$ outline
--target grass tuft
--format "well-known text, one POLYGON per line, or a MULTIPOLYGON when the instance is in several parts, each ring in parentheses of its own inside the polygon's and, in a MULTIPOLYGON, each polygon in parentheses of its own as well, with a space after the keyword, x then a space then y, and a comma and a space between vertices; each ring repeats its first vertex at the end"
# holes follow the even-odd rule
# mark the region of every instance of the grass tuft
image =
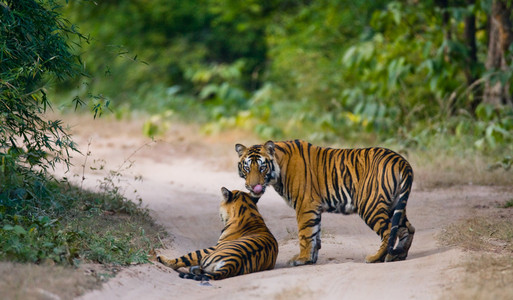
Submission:
POLYGON ((512 208, 513 206, 513 198, 509 200, 505 203, 504 204, 502 207, 505 208, 512 208))

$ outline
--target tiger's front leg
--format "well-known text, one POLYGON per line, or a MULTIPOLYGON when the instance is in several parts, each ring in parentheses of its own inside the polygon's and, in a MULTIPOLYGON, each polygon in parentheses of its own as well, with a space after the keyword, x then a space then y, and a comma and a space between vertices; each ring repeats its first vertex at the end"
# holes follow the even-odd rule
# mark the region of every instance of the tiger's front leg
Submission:
POLYGON ((308 210, 304 211, 297 211, 298 233, 300 248, 300 253, 292 258, 288 263, 291 266, 296 266, 316 263, 318 256, 318 252, 321 247, 321 237, 320 239, 321 229, 320 223, 321 221, 321 212, 317 210, 308 210))

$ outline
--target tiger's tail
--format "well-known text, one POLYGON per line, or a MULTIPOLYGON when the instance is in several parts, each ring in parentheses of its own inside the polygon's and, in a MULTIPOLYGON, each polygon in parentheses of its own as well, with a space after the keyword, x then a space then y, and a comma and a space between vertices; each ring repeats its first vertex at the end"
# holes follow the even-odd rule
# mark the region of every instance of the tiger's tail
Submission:
POLYGON ((399 185, 400 189, 399 196, 398 194, 399 199, 393 210, 392 209, 393 213, 391 223, 391 229, 389 237, 387 251, 389 255, 395 256, 403 254, 408 249, 403 249, 399 244, 397 248, 393 248, 395 247, 399 227, 405 223, 406 213, 405 211, 408 198, 411 190, 413 179, 413 173, 412 169, 410 165, 406 163, 406 165, 401 173, 401 180, 399 185))

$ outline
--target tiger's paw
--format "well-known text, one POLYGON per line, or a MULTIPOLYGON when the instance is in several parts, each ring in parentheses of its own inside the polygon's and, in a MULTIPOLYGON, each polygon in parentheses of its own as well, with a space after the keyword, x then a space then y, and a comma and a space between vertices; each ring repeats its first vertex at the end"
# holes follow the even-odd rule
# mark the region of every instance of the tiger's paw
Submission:
POLYGON ((172 260, 163 255, 157 255, 156 257, 157 261, 168 267, 170 267, 174 269, 176 269, 176 266, 170 262, 172 261, 172 260))
POLYGON ((156 258, 158 262, 163 264, 166 265, 166 261, 168 260, 165 256, 159 255, 157 255, 156 258))
POLYGON ((292 259, 289 260, 287 264, 290 266, 298 266, 310 264, 311 264, 315 263, 308 258, 304 257, 299 257, 299 255, 295 255, 292 259))
POLYGON ((375 263, 384 262, 385 257, 378 254, 373 254, 375 255, 370 255, 366 256, 365 261, 367 263, 375 263))
POLYGON ((385 258, 385 262, 388 262, 401 261, 406 259, 408 253, 406 251, 402 251, 397 253, 392 252, 391 254, 387 254, 385 258))

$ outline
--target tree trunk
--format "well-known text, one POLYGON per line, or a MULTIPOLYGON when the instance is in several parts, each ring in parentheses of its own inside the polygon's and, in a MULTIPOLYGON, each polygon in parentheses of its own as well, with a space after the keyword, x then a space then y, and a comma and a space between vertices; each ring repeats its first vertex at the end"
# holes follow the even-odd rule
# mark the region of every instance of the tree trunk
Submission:
MULTIPOLYGON (((465 26, 464 30, 465 38, 469 53, 468 60, 468 68, 465 73, 466 75, 467 83, 469 86, 477 79, 476 76, 477 55, 476 36, 476 17, 473 13, 465 17, 465 26)), ((468 0, 467 3, 469 5, 474 5, 476 0, 468 0)))
MULTIPOLYGON (((511 58, 507 51, 513 41, 513 33, 511 23, 511 11, 507 0, 494 0, 492 6, 492 12, 490 17, 489 40, 486 68, 490 72, 507 70, 508 66, 508 62, 511 58)), ((508 104, 513 105, 511 94, 509 92, 509 82, 503 82, 496 80, 488 80, 485 86, 484 97, 483 101, 497 106, 508 104)))
MULTIPOLYGON (((450 23, 450 14, 448 10, 448 0, 437 0, 436 3, 440 8, 442 12, 442 27, 444 31, 444 37, 445 41, 450 41, 452 38, 452 33, 450 23)), ((447 45, 444 50, 444 59, 449 62, 449 49, 447 45)))
MULTIPOLYGON (((477 55, 476 32, 476 18, 474 13, 473 13, 465 17, 464 24, 465 22, 464 32, 465 40, 469 54, 467 60, 467 66, 464 71, 468 87, 472 87, 472 85, 478 78, 478 64, 477 55)), ((477 85, 475 89, 473 87, 469 94, 471 99, 470 103, 470 107, 471 111, 475 111, 475 109, 479 103, 482 99, 483 90, 481 85, 477 85)), ((467 0, 467 5, 475 5, 475 0, 467 0)))

